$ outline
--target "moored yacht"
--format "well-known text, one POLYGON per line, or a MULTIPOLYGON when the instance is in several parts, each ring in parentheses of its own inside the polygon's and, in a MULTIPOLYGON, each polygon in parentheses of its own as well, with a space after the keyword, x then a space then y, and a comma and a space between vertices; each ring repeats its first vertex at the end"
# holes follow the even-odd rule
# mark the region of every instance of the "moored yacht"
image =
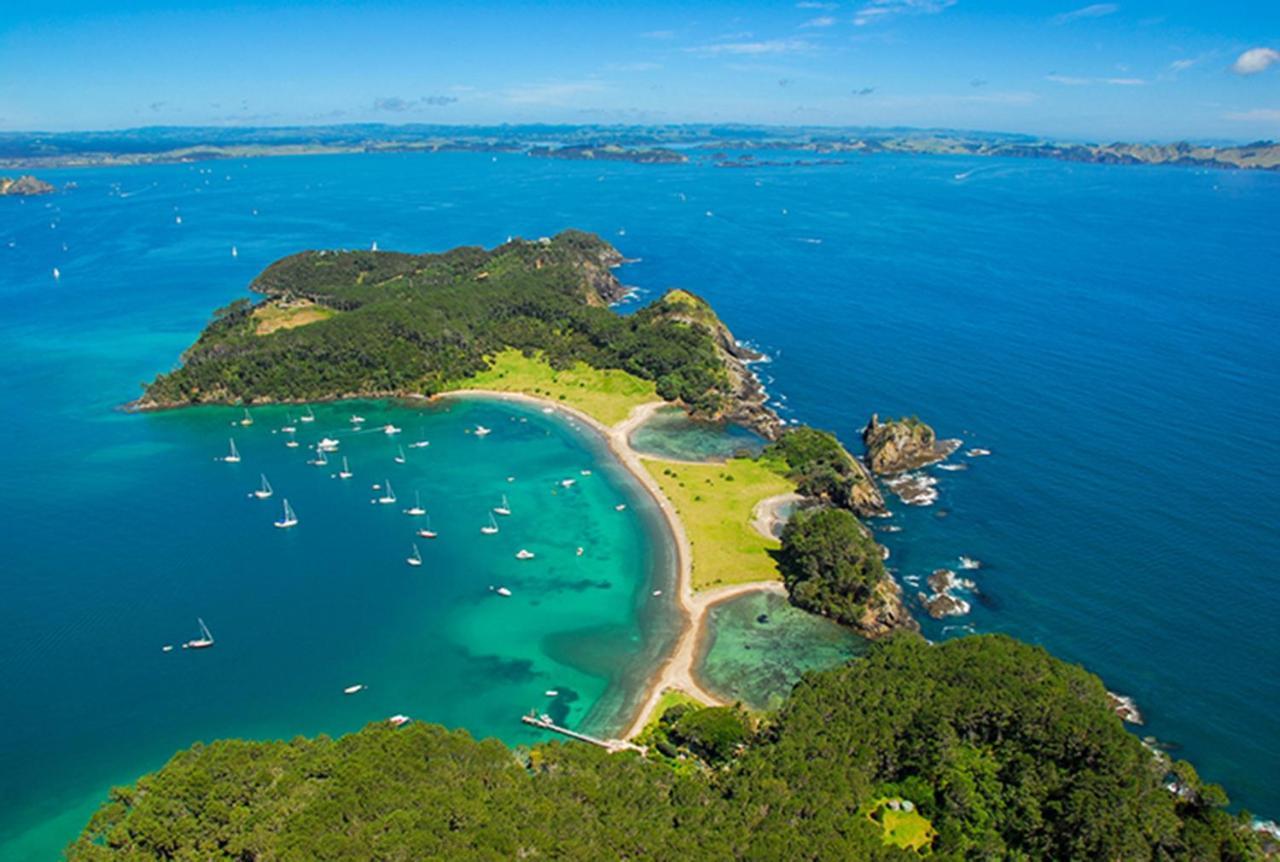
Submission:
POLYGON ((493 512, 498 515, 505 516, 511 515, 511 511, 507 498, 504 494, 502 497, 500 506, 494 507, 493 512))
POLYGON ((241 457, 235 444, 234 439, 229 439, 229 454, 223 457, 222 460, 226 463, 238 463, 241 461, 241 457))
POLYGON ((398 451, 397 455, 393 457, 394 462, 398 464, 405 464, 407 459, 404 451, 402 447, 398 447, 398 451))
POLYGON ((415 502, 413 506, 404 510, 405 514, 410 516, 417 517, 425 515, 427 511, 420 505, 420 493, 415 490, 415 502))
POLYGON ((481 533, 487 535, 498 534, 499 530, 496 520, 494 518, 492 512, 489 515, 489 523, 480 529, 481 533))
POLYGON ((479 437, 483 437, 489 435, 493 429, 477 424, 474 430, 474 434, 479 437))
POLYGON ((386 505, 393 504, 396 502, 396 497, 389 480, 384 483, 384 488, 383 493, 377 500, 378 503, 386 505))
POLYGON ((389 436, 401 433, 402 429, 389 422, 383 429, 384 433, 389 436))
POLYGON ((437 538, 438 533, 432 528, 430 518, 428 515, 424 527, 417 530, 417 535, 422 538, 433 539, 437 538))
POLYGON ((259 499, 266 499, 272 497, 273 490, 265 474, 260 474, 261 480, 261 487, 253 492, 253 496, 259 499))
POLYGON ((240 425, 246 427, 252 425, 254 421, 246 407, 243 412, 243 416, 239 423, 240 425))
POLYGON ((350 469, 347 457, 343 455, 342 464, 342 468, 337 475, 340 479, 348 479, 354 475, 350 469))
POLYGON ((274 522, 275 527, 281 529, 286 529, 291 528, 297 525, 299 521, 287 498, 283 500, 283 515, 282 519, 274 522))
POLYGON ((336 439, 326 437, 321 439, 317 445, 317 449, 324 452, 334 452, 339 448, 340 442, 336 439))
POLYGON ((422 559, 418 548, 416 544, 412 544, 412 554, 406 559, 406 563, 411 566, 417 567, 422 565, 422 559))
POLYGON ((215 641, 213 637, 202 619, 198 618, 198 623, 201 633, 199 637, 191 640, 183 644, 183 649, 200 649, 212 647, 215 641))
POLYGON ((535 554, 525 549, 521 549, 515 555, 518 560, 528 560, 534 558, 535 554))
POLYGON ((305 414, 300 417, 300 421, 307 423, 314 422, 316 417, 310 406, 307 406, 305 414))

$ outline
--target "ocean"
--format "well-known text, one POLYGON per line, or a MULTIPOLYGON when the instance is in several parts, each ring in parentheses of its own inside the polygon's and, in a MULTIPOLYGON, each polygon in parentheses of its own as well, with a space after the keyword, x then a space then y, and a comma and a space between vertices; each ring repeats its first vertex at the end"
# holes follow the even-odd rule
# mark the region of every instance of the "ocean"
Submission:
MULTIPOLYGON (((650 504, 589 433, 532 409, 492 403, 323 405, 300 441, 338 435, 357 475, 345 483, 283 446, 284 408, 255 410, 252 428, 233 427, 238 411, 206 409, 140 416, 119 412, 143 381, 172 366, 216 308, 244 294, 251 277, 276 258, 309 247, 437 250, 580 228, 601 233, 633 261, 618 272, 643 301, 677 286, 705 296, 736 334, 769 356, 757 368, 784 416, 835 431, 854 449, 869 414, 914 414, 990 457, 954 457, 962 471, 931 470, 939 497, 931 507, 894 506, 889 563, 907 586, 964 555, 981 561, 969 616, 923 623, 930 638, 999 630, 1044 646, 1137 700, 1152 734, 1260 816, 1280 815, 1280 694, 1274 682, 1280 546, 1276 428, 1280 420, 1279 175, 946 157, 877 155, 838 165, 745 169, 568 162, 489 154, 380 154, 44 172, 50 181, 79 187, 49 198, 0 199, 0 390, 11 415, 0 432, 4 595, 1 615, 0 858, 46 860, 75 835, 109 784, 129 781, 195 740, 344 732, 396 712, 525 743, 517 713, 537 707, 584 726, 606 727, 627 705, 674 623, 649 590, 669 574, 669 546, 650 504), (442 537, 418 542, 425 565, 410 569, 411 518, 368 501, 388 477, 405 505, 417 489, 442 537), (432 441, 397 465, 385 434, 351 431, 351 412, 432 441), (161 652, 196 635, 196 616, 214 630, 215 650, 161 652), (491 538, 478 530, 504 492, 514 513, 491 538), (270 527, 287 495, 301 520, 290 532, 270 527), (270 501, 248 498, 264 471, 277 491, 270 501), (244 461, 218 463, 233 436, 244 461), (572 493, 556 493, 558 477, 579 476, 572 493), (465 431, 479 422, 495 430, 481 441, 465 431)), ((719 614, 752 624, 749 607, 719 614)), ((824 632, 833 661, 847 648, 824 632)))

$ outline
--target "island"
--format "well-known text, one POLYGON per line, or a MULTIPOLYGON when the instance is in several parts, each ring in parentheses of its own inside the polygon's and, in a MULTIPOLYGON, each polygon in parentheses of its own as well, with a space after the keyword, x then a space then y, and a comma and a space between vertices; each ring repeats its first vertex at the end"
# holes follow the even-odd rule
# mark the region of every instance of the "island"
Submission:
POLYGON ((782 424, 767 407, 745 364, 750 358, 703 299, 679 289, 626 317, 609 308, 624 292, 613 271, 622 255, 594 235, 567 230, 554 237, 426 255, 356 251, 305 251, 271 265, 251 285, 259 300, 240 299, 219 310, 178 367, 149 383, 133 409, 370 397, 527 399, 576 417, 597 431, 656 501, 676 541, 683 629, 623 740, 542 743, 524 750, 398 717, 342 737, 268 742, 229 740, 195 746, 131 787, 115 788, 66 855, 73 862, 138 858, 263 859, 415 858, 908 859, 927 852, 943 858, 1253 859, 1263 851, 1246 815, 1230 815, 1223 790, 1125 731, 1102 682, 1086 671, 1002 635, 969 636, 933 646, 920 637, 863 519, 886 509, 872 472, 828 431, 782 424), (708 606, 759 588, 786 593, 794 604, 852 627, 875 640, 867 657, 804 678, 777 712, 756 714, 705 690, 693 661, 708 606), (699 416, 742 420, 771 442, 759 456, 693 464, 648 457, 629 446, 630 431, 672 402, 699 416), (780 500, 800 503, 777 537, 769 507, 780 500))
POLYGON ((933 428, 913 416, 881 422, 878 415, 873 413, 862 434, 869 466, 878 475, 891 475, 915 469, 945 460, 961 446, 960 440, 938 440, 933 428))
POLYGON ((33 196, 53 193, 56 189, 50 184, 30 175, 24 175, 14 179, 7 177, 0 177, 0 196, 33 196))
POLYGON ((640 148, 626 147, 615 144, 607 144, 602 146, 576 145, 554 147, 544 146, 536 146, 529 149, 528 155, 534 157, 573 160, 624 161, 642 164, 680 164, 689 161, 685 155, 666 148, 640 148))

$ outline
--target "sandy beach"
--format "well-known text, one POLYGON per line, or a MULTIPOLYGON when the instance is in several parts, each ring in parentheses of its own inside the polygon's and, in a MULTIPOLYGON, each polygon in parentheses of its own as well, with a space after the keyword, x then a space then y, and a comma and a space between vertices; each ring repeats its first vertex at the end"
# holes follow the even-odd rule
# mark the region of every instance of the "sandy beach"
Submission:
MULTIPOLYGON (((479 397, 523 403, 541 408, 549 407, 577 419, 600 434, 621 463, 649 493, 659 507, 675 540, 677 559, 677 579, 676 600, 683 617, 680 633, 670 654, 650 677, 645 700, 622 734, 623 738, 631 738, 640 732, 649 721, 665 690, 678 690, 711 705, 722 705, 725 701, 706 689, 696 678, 695 665, 709 607, 743 594, 763 590, 784 594, 785 588, 780 581, 764 581, 730 585, 696 593, 692 589, 692 551, 684 527, 673 506, 641 461, 645 456, 635 451, 629 443, 630 434, 657 410, 670 405, 662 400, 636 406, 625 420, 609 427, 583 411, 556 401, 520 393, 474 389, 462 389, 439 394, 433 398, 479 397)), ((757 530, 764 512, 771 518, 774 507, 788 500, 780 497, 761 501, 756 507, 757 530)))

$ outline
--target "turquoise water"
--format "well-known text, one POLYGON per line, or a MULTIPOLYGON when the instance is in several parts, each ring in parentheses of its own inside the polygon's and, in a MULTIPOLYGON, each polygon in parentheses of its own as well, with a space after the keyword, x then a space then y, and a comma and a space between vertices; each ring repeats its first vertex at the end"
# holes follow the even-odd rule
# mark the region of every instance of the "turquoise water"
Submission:
POLYGON ((804 672, 838 666, 865 653, 869 643, 840 625, 792 607, 785 597, 771 593, 758 592, 745 594, 713 606, 709 611, 710 633, 702 645, 699 657, 699 675, 711 691, 728 700, 739 700, 754 709, 777 709, 804 672))
MULTIPOLYGON (((476 154, 307 157, 47 173, 80 189, 48 199, 0 199, 0 394, 9 410, 0 435, 4 603, 0 603, 0 799, 0 858, 47 858, 74 834, 104 785, 130 779, 199 737, 337 732, 397 710, 520 741, 512 717, 554 684, 575 690, 574 716, 587 720, 606 685, 589 627, 639 638, 651 559, 638 559, 651 529, 638 498, 621 521, 607 503, 629 487, 600 470, 589 550, 614 548, 616 586, 542 596, 520 584, 509 603, 540 598, 518 622, 554 616, 557 601, 590 606, 577 634, 526 650, 533 634, 488 627, 487 614, 513 614, 484 591, 513 559, 480 543, 477 520, 510 476, 557 475, 596 460, 584 438, 500 436, 518 410, 494 407, 485 460, 439 461, 424 476, 424 502, 465 541, 452 564, 410 572, 403 519, 368 504, 369 458, 393 467, 380 439, 350 441, 361 483, 344 490, 275 446, 266 415, 240 441, 247 457, 238 469, 216 463, 234 417, 212 411, 137 417, 116 412, 155 371, 170 367, 209 317, 273 259, 309 246, 427 250, 550 234, 568 225, 601 232, 637 261, 621 273, 646 298, 678 285, 710 299, 736 334, 754 342, 773 359, 759 368, 786 415, 837 431, 851 445, 870 412, 914 414, 995 454, 939 478, 939 503, 895 515, 903 532, 883 534, 902 577, 916 577, 967 554, 987 564, 973 575, 984 593, 969 619, 925 624, 933 638, 957 623, 1037 641, 1138 699, 1155 733, 1255 812, 1280 814, 1280 694, 1275 685, 1280 506, 1275 428, 1280 425, 1279 175, 956 158, 880 156, 809 169, 716 170, 705 166, 600 165, 476 154), (263 460, 281 457, 267 472, 303 518, 295 534, 278 535, 273 505, 246 500, 263 460), (160 653, 160 644, 192 637, 200 614, 220 641, 206 654, 160 653), (365 695, 340 697, 349 682, 369 682, 365 695), (457 632, 470 619, 482 633, 457 632)), ((427 424, 433 447, 474 443, 456 417, 396 418, 408 435, 427 424)), ((324 428, 345 428, 345 412, 320 409, 324 428)), ((565 543, 580 525, 556 520, 565 543)), ((535 413, 525 425, 561 427, 535 413)))
POLYGON ((663 408, 631 433, 630 443, 637 451, 668 459, 696 461, 722 460, 738 455, 757 455, 763 450, 765 441, 752 431, 732 423, 715 423, 693 420, 681 408, 663 408))

